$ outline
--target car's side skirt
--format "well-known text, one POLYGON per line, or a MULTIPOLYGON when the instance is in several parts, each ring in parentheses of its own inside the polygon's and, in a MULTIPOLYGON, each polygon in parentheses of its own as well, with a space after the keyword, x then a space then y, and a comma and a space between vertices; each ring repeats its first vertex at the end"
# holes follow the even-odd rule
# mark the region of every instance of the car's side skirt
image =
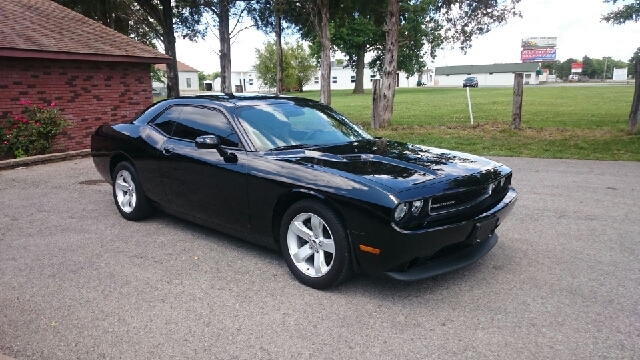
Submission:
POLYGON ((268 239, 256 236, 248 233, 244 233, 230 228, 223 225, 181 212, 166 206, 155 203, 156 207, 169 214, 188 221, 195 223, 232 236, 239 238, 243 240, 275 250, 279 250, 277 243, 272 239, 268 239))

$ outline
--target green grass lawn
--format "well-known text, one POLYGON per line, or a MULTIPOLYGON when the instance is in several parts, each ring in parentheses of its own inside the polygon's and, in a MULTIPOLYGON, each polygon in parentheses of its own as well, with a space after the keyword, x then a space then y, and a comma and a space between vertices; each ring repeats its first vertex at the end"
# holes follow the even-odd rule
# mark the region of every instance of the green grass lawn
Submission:
MULTIPOLYGON (((389 138, 432 146, 453 149, 483 155, 520 156, 550 158, 562 158, 640 161, 640 136, 627 134, 626 129, 633 93, 633 86, 604 85, 600 86, 526 86, 524 90, 522 116, 522 130, 514 131, 510 129, 512 98, 512 88, 470 88, 475 125, 471 127, 465 90, 461 88, 399 88, 396 93, 392 127, 374 132, 370 128, 371 106, 371 93, 353 95, 350 90, 332 92, 332 106, 348 118, 364 127, 372 134, 389 138)), ((319 91, 310 91, 295 95, 319 100, 319 91)))

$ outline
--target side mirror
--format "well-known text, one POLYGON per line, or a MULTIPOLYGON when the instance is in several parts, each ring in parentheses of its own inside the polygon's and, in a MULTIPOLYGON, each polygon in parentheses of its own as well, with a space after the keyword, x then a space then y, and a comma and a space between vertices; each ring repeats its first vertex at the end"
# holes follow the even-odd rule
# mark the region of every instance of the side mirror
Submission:
POLYGON ((219 138, 215 135, 202 135, 204 136, 200 136, 195 139, 195 144, 196 148, 201 149, 216 149, 220 146, 220 142, 219 138))
POLYGON ((195 138, 195 145, 197 149, 213 149, 217 150, 218 154, 224 159, 225 163, 237 163, 238 161, 237 155, 229 152, 221 146, 220 139, 215 135, 205 135, 195 138))

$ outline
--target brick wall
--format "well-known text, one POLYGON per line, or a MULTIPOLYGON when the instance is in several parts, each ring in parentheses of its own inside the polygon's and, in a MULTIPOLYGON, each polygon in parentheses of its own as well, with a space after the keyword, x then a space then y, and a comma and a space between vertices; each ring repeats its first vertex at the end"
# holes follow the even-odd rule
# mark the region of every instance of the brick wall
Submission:
POLYGON ((149 64, 133 63, 15 58, 0 58, 0 124, 8 117, 22 113, 24 106, 19 104, 21 100, 30 100, 34 104, 50 105, 53 101, 66 119, 71 121, 74 125, 58 136, 54 145, 54 152, 86 149, 90 148, 90 135, 101 124, 127 122, 152 103, 152 90, 149 64))

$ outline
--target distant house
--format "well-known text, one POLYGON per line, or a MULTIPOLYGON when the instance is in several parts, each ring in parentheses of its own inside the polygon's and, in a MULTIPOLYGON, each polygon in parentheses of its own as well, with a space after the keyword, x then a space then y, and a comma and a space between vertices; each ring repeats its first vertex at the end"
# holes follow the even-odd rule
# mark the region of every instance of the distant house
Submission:
POLYGON ((0 88, 0 125, 11 114, 19 114, 24 108, 20 101, 32 101, 35 105, 49 106, 53 101, 64 116, 75 124, 58 137, 54 146, 63 151, 86 149, 90 147, 90 136, 100 124, 125 122, 131 119, 152 103, 151 64, 164 63, 170 61, 167 56, 49 0, 29 0, 11 1, 1 0, 0 5, 0 88))
MULTIPOLYGON (((232 70, 231 75, 231 81, 234 92, 236 87, 240 87, 246 92, 269 91, 261 82, 255 70, 246 70, 240 71, 236 70, 232 70)), ((355 85, 355 81, 356 77, 355 70, 341 66, 336 66, 335 61, 332 61, 331 78, 331 90, 340 90, 353 89, 355 85)), ((417 87, 420 76, 417 74, 407 77, 407 74, 403 72, 397 72, 397 87, 417 87)), ((379 79, 380 77, 372 72, 367 66, 364 70, 364 80, 363 85, 364 89, 372 89, 373 79, 379 79)), ((320 90, 321 87, 320 72, 319 68, 318 71, 307 85, 304 86, 304 90, 320 90)), ((426 85, 433 85, 434 74, 432 69, 425 69, 422 75, 420 82, 426 85)), ((220 90, 220 80, 216 79, 213 88, 220 90)))
POLYGON ((462 87, 463 80, 470 76, 478 78, 478 86, 508 86, 513 85, 515 72, 520 72, 524 73, 524 84, 538 84, 540 80, 537 71, 540 66, 536 63, 507 63, 503 64, 477 65, 448 66, 435 68, 435 86, 457 86, 462 87))
MULTIPOLYGON (((199 93, 199 85, 198 70, 188 65, 178 61, 178 71, 180 95, 191 95, 199 93)), ((157 95, 166 96, 167 92, 166 87, 166 75, 165 75, 162 82, 153 81, 153 92, 157 95)), ((159 64, 155 66, 162 74, 166 74, 166 64, 159 64)))

